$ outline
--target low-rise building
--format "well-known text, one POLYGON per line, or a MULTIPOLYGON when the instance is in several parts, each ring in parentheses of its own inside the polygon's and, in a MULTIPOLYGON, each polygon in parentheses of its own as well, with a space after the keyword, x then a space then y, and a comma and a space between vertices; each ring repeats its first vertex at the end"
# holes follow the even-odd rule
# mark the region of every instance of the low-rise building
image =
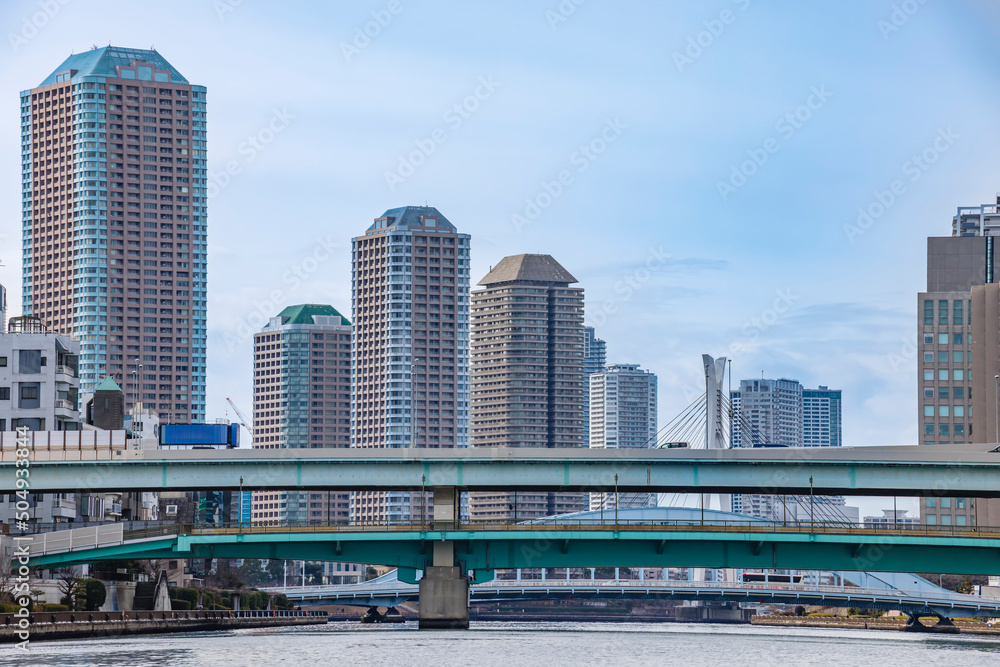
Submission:
POLYGON ((32 431, 51 431, 78 430, 80 426, 80 415, 78 402, 80 383, 77 370, 80 345, 78 341, 69 336, 55 334, 46 330, 41 320, 31 317, 11 317, 7 333, 0 333, 0 432, 25 427, 32 431))

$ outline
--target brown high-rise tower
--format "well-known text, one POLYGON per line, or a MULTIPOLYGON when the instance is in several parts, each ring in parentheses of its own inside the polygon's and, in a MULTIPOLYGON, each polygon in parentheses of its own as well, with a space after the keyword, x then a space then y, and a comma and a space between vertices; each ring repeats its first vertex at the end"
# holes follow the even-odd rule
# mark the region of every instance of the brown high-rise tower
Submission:
POLYGON ((122 387, 128 407, 136 400, 158 411, 163 423, 204 421, 206 368, 206 88, 192 85, 156 51, 107 46, 70 56, 37 87, 20 93, 23 201, 23 313, 41 318, 50 329, 80 339, 80 392, 89 393, 108 375, 122 387))
MULTIPOLYGON (((479 283, 484 289, 472 291, 472 410, 471 439, 473 446, 536 447, 586 447, 584 428, 584 371, 583 289, 569 286, 578 281, 549 255, 527 254, 503 258, 479 283)), ((481 493, 472 494, 470 513, 472 520, 515 519, 527 519, 583 509, 582 494, 481 493)))

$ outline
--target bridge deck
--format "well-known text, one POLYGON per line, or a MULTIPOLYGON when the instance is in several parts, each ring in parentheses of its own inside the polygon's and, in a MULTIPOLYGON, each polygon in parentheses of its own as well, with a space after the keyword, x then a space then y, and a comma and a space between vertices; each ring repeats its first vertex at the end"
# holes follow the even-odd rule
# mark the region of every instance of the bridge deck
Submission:
MULTIPOLYGON (((416 449, 123 451, 112 461, 85 460, 84 452, 35 450, 31 467, 31 490, 35 492, 166 490, 429 490, 434 487, 455 487, 462 490, 558 490, 620 492, 766 493, 848 495, 921 495, 1000 497, 1000 452, 996 444, 941 447, 796 448, 729 450, 626 450, 491 448, 439 450, 416 449)), ((3 450, 0 470, 13 474, 12 451, 3 450)))

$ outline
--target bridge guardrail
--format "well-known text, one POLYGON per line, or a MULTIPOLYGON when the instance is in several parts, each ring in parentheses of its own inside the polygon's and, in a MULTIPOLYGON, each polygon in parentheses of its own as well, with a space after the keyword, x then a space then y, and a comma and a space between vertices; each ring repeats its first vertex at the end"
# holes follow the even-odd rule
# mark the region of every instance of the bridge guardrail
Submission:
MULTIPOLYGON (((914 600, 924 600, 930 603, 953 602, 972 605, 979 604, 1000 608, 1000 598, 968 595, 955 592, 935 592, 820 585, 776 583, 765 586, 760 582, 678 581, 648 580, 601 580, 577 579, 523 580, 497 580, 472 585, 471 590, 508 589, 609 589, 655 589, 739 591, 749 593, 808 593, 896 599, 902 597, 914 600)), ((346 584, 337 586, 275 587, 267 588, 267 592, 282 593, 295 599, 335 594, 346 595, 377 592, 393 592, 404 588, 408 591, 416 589, 416 585, 397 582, 346 584)))
MULTIPOLYGON (((602 523, 591 521, 565 521, 558 523, 535 522, 514 524, 495 522, 463 523, 445 522, 355 522, 344 524, 313 522, 286 522, 278 524, 228 523, 193 523, 151 524, 137 527, 133 521, 130 528, 124 528, 122 537, 125 541, 183 534, 252 534, 332 532, 337 533, 369 532, 376 529, 394 532, 429 532, 506 531, 513 532, 628 531, 679 532, 687 531, 812 534, 817 533, 868 536, 905 535, 1000 538, 1000 527, 984 526, 913 526, 909 525, 865 527, 843 522, 793 522, 712 520, 700 522, 685 519, 673 521, 606 521, 602 523)), ((64 523, 60 524, 32 524, 28 532, 36 534, 58 532, 69 529, 80 530, 81 524, 64 523)), ((99 523, 81 527, 97 527, 122 526, 122 523, 99 523)))

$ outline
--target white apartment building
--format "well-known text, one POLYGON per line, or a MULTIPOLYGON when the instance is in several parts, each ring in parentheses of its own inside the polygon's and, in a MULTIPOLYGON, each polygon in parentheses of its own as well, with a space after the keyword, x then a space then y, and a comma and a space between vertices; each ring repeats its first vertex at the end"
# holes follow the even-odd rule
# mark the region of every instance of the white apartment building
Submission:
MULTIPOLYGON (((642 369, 636 364, 609 365, 603 371, 590 374, 590 420, 589 443, 591 448, 648 448, 655 443, 657 432, 657 379, 654 373, 642 369)), ((635 493, 619 494, 597 493, 590 493, 590 510, 605 508, 650 506, 655 505, 656 494, 635 493)))

